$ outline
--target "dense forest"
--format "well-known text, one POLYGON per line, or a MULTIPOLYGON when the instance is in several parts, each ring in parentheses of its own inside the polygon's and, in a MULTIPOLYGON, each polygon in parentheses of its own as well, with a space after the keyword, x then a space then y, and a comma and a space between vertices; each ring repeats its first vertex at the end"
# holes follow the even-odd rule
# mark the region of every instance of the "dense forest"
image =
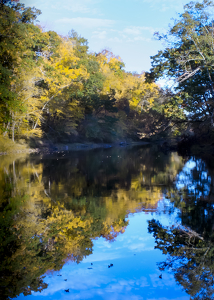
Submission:
POLYGON ((203 140, 212 141, 214 118, 214 54, 214 24, 210 12, 213 8, 213 1, 204 0, 202 3, 192 2, 184 6, 184 11, 169 29, 168 34, 164 35, 157 33, 153 34, 157 39, 164 40, 166 48, 153 57, 151 71, 139 74, 124 71, 125 64, 120 57, 105 49, 98 53, 93 53, 89 51, 88 41, 71 28, 67 36, 61 36, 53 31, 44 31, 36 22, 36 18, 42 12, 35 8, 26 7, 18 1, 0 0, 0 137, 1 143, 9 141, 29 144, 33 147, 38 147, 40 141, 51 143, 69 143, 85 141, 110 143, 121 141, 137 141, 141 139, 148 139, 183 137, 193 138, 203 136, 203 140), (162 89, 154 81, 160 77, 174 80, 175 84, 171 89, 162 89))

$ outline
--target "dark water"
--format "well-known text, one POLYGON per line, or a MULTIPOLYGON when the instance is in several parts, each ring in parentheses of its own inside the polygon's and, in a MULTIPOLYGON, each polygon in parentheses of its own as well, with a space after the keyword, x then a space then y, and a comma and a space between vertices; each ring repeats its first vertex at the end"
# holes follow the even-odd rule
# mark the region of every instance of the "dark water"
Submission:
POLYGON ((1 299, 44 299, 146 299, 150 300, 183 299, 214 299, 214 284, 213 280, 214 270, 214 168, 210 162, 194 157, 183 158, 176 153, 162 153, 153 147, 103 149, 84 152, 63 152, 47 155, 34 155, 23 157, 15 157, 5 156, 0 158, 0 249, 1 265, 0 269, 1 299))

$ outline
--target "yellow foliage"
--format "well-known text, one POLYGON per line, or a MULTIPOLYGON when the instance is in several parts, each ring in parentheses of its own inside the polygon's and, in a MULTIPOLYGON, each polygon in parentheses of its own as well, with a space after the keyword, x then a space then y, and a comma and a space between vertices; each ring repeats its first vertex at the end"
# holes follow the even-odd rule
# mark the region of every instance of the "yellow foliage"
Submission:
POLYGON ((105 77, 105 80, 102 92, 100 93, 103 95, 112 93, 111 92, 113 89, 115 93, 114 97, 119 101, 121 99, 128 99, 129 103, 131 109, 140 111, 147 110, 153 106, 155 100, 159 94, 159 90, 158 86, 154 83, 145 83, 145 74, 138 75, 134 75, 120 70, 121 58, 112 57, 108 58, 107 56, 108 52, 103 54, 101 52, 97 57, 97 61, 99 62, 102 73, 105 77), (118 74, 118 69, 120 71, 118 74))
POLYGON ((76 68, 77 63, 80 59, 75 55, 72 43, 71 41, 65 39, 61 39, 61 42, 54 56, 46 57, 44 59, 44 63, 42 72, 44 76, 44 80, 48 85, 48 90, 44 96, 48 102, 50 98, 58 94, 62 93, 63 89, 70 86, 77 78, 82 78, 87 79, 88 77, 87 71, 84 67, 76 68))

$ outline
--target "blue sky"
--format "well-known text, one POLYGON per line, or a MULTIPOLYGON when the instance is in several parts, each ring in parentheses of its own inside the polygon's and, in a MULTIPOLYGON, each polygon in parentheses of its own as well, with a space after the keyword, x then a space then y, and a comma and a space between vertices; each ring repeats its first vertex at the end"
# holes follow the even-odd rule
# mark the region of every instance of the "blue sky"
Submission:
POLYGON ((22 294, 18 296, 18 300, 68 300, 72 299, 115 300, 187 300, 191 299, 176 282, 173 274, 166 271, 161 273, 156 263, 166 260, 166 255, 162 254, 160 250, 154 248, 155 244, 154 237, 147 232, 148 224, 147 220, 154 218, 158 218, 162 225, 170 226, 179 220, 176 213, 169 215, 161 215, 142 212, 133 215, 129 215, 129 224, 124 233, 119 235, 113 243, 100 238, 93 241, 93 254, 88 256, 79 264, 69 262, 64 265, 60 271, 54 272, 47 272, 44 282, 48 283, 48 288, 40 292, 34 292, 27 297, 22 294), (110 263, 114 264, 111 268, 107 268, 110 263), (69 288, 69 293, 64 292, 69 288), (158 276, 162 273, 162 279, 158 276))
POLYGON ((125 63, 125 70, 133 72, 149 71, 150 67, 150 56, 156 54, 163 46, 160 41, 155 41, 152 34, 156 31, 165 32, 169 24, 173 22, 172 18, 177 18, 177 13, 182 12, 183 6, 190 1, 178 0, 106 0, 23 0, 19 1, 27 6, 34 6, 42 11, 42 15, 39 16, 40 24, 46 30, 53 30, 60 34, 65 35, 72 29, 76 31, 82 36, 87 39, 89 43, 90 51, 95 52, 99 52, 104 49, 112 51, 115 55, 119 55, 125 63))

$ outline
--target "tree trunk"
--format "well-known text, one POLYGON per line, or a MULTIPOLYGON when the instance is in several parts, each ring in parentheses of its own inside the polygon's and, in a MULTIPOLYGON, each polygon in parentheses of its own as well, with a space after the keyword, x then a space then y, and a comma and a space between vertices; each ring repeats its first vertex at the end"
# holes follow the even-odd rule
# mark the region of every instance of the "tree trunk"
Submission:
POLYGON ((14 122, 12 126, 12 140, 14 143, 15 139, 14 140, 15 133, 15 127, 16 123, 14 122))
POLYGON ((4 138, 5 137, 7 133, 10 126, 10 122, 8 122, 5 132, 3 134, 4 138))

